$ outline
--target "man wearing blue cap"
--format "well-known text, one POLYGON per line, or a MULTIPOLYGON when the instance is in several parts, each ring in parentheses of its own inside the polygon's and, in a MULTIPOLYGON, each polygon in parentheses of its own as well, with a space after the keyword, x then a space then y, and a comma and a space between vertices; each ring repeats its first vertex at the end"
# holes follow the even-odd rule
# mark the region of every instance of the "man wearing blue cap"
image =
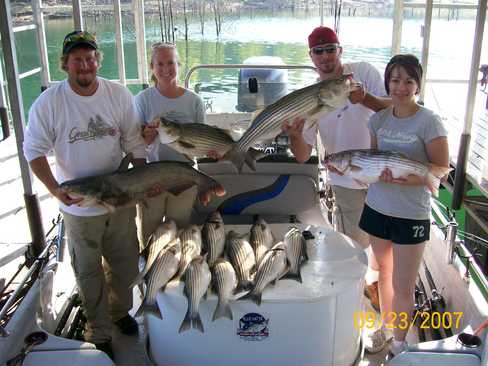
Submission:
POLYGON ((114 172, 118 167, 124 154, 133 153, 134 165, 144 164, 146 156, 132 94, 122 85, 97 76, 102 59, 95 37, 88 32, 76 31, 65 36, 59 65, 67 74, 67 78, 43 92, 31 107, 24 143, 24 152, 33 172, 59 201, 65 224, 72 264, 87 321, 84 338, 113 358, 111 343, 112 323, 116 324, 123 334, 137 334, 138 327, 136 321, 127 314, 132 307, 132 292, 129 285, 138 273, 138 250, 135 221, 135 208, 122 209, 110 214, 105 207, 83 207, 81 198, 73 199, 60 185, 63 181, 114 172), (53 174, 45 156, 53 150, 56 163, 56 178, 53 174))

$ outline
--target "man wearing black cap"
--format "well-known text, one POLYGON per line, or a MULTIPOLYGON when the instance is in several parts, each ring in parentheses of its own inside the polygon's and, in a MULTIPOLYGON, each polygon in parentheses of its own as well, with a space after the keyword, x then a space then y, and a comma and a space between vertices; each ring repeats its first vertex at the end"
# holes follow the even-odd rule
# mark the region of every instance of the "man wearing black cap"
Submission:
POLYGON ((111 343, 112 321, 125 334, 136 334, 138 329, 136 321, 127 314, 132 307, 132 292, 128 286, 138 272, 138 250, 135 221, 135 208, 122 209, 110 214, 104 207, 82 207, 81 198, 75 199, 70 197, 66 190, 59 186, 62 181, 114 172, 118 167, 124 154, 133 153, 135 165, 145 164, 145 150, 140 131, 132 94, 122 85, 97 76, 102 59, 95 37, 88 32, 76 31, 65 36, 59 65, 67 74, 67 78, 43 92, 31 107, 24 143, 24 152, 33 172, 59 201, 60 209, 63 214, 71 259, 87 321, 85 332, 85 340, 93 343, 113 358, 111 343), (55 178, 45 156, 53 150, 56 162, 56 176, 55 178))
MULTIPOLYGON (((365 62, 343 63, 341 59, 343 50, 336 33, 328 27, 319 26, 312 31, 308 38, 309 54, 319 76, 320 80, 332 79, 344 74, 352 73, 355 83, 355 88, 351 93, 348 102, 342 107, 321 118, 314 128, 303 130, 305 120, 297 120, 290 125, 284 124, 282 129, 290 135, 291 149, 298 161, 303 162, 308 160, 316 141, 317 131, 328 154, 340 152, 346 150, 370 148, 370 135, 367 125, 370 117, 374 112, 387 107, 390 103, 389 98, 383 98, 386 94, 381 74, 370 64, 365 62)), ((360 229, 358 225, 364 205, 366 194, 366 187, 334 170, 329 166, 327 180, 332 189, 334 200, 333 218, 337 229, 355 240, 365 249, 369 246, 368 235, 360 229)), ((366 276, 366 292, 376 310, 379 310, 379 304, 377 284, 377 274, 378 266, 371 252, 370 259, 370 267, 366 276)), ((379 351, 384 341, 380 346, 367 348, 372 352, 379 351)))

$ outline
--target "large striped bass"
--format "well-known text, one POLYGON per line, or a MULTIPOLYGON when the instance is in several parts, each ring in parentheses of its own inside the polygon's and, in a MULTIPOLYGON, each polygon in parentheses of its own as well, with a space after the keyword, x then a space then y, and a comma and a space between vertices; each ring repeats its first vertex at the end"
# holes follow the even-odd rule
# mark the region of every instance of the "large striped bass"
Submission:
POLYGON ((209 217, 203 226, 202 231, 202 239, 203 249, 204 253, 207 253, 207 261, 210 268, 214 265, 215 261, 224 254, 225 242, 226 238, 225 233, 224 223, 222 217, 218 211, 214 211, 209 217))
MULTIPOLYGON (((111 213, 119 208, 134 206, 138 203, 145 203, 147 192, 158 184, 165 190, 176 195, 192 187, 197 185, 199 197, 202 197, 211 193, 221 196, 225 194, 225 190, 219 183, 209 176, 193 168, 190 164, 172 161, 161 161, 151 163, 125 170, 121 168, 113 173, 81 178, 64 182, 60 185, 67 190, 69 195, 73 198, 83 197, 85 199, 77 205, 82 206, 105 206, 111 213)), ((125 160, 131 156, 128 154, 121 165, 125 165, 125 160)))
POLYGON ((348 74, 337 78, 321 81, 317 83, 294 91, 275 102, 269 105, 258 114, 244 134, 238 141, 236 146, 225 155, 224 159, 230 160, 241 173, 247 151, 253 146, 261 142, 268 140, 273 139, 281 133, 282 129, 282 125, 284 121, 292 121, 298 118, 306 118, 306 128, 310 128, 316 123, 318 119, 345 104, 350 91, 350 80, 352 75, 348 74))
POLYGON ((377 182, 383 171, 388 168, 391 172, 394 179, 406 178, 410 175, 414 175, 419 177, 424 180, 425 184, 429 189, 433 195, 437 196, 440 179, 448 173, 452 169, 448 167, 442 167, 431 164, 426 165, 420 162, 409 159, 400 153, 370 149, 359 149, 357 150, 350 150, 328 155, 325 160, 325 162, 344 174, 363 184, 369 184, 377 182))
MULTIPOLYGON (((158 132, 161 142, 167 145, 178 152, 184 155, 191 160, 193 157, 200 158, 206 157, 219 158, 223 157, 226 153, 234 147, 235 143, 228 132, 215 126, 212 126, 200 123, 180 123, 168 120, 163 117, 159 118, 159 125, 158 132)), ((263 152, 250 148, 245 159, 252 169, 255 160, 265 156, 263 152)))
POLYGON ((212 269, 212 281, 214 289, 218 295, 218 302, 212 318, 212 322, 222 317, 225 317, 232 320, 233 316, 229 301, 230 301, 237 286, 237 279, 235 271, 231 263, 219 257, 212 269))
POLYGON ((183 320, 179 329, 179 333, 187 330, 191 328, 195 328, 204 333, 204 329, 199 312, 199 306, 201 298, 206 294, 209 285, 211 281, 211 274, 205 257, 199 256, 192 260, 185 273, 184 280, 185 284, 184 291, 188 301, 188 308, 184 320, 183 320))

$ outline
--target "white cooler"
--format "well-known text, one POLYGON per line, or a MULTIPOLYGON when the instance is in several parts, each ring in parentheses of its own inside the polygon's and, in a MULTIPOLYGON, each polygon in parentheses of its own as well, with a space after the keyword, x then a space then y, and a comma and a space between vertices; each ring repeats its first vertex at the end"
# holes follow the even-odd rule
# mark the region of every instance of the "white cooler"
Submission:
MULTIPOLYGON (((162 366, 233 365, 326 366, 353 365, 359 351, 359 330, 354 328, 354 312, 361 311, 362 283, 367 266, 367 257, 364 251, 355 247, 353 241, 341 234, 328 229, 300 226, 301 230, 309 229, 316 238, 307 242, 307 249, 310 259, 301 269, 303 284, 293 280, 281 280, 265 289, 260 307, 250 301, 231 301, 233 320, 222 318, 212 322, 212 316, 218 300, 214 293, 209 293, 207 300, 201 299, 199 310, 205 333, 192 329, 182 333, 178 331, 187 309, 187 300, 183 292, 183 283, 175 282, 169 283, 165 291, 158 294, 157 301, 163 315, 162 320, 148 314, 145 319, 149 338, 149 353, 155 364, 162 366)), ((290 224, 270 224, 275 237, 279 240, 289 228, 290 224)), ((226 230, 245 232, 251 228, 247 225, 226 225, 226 230)))

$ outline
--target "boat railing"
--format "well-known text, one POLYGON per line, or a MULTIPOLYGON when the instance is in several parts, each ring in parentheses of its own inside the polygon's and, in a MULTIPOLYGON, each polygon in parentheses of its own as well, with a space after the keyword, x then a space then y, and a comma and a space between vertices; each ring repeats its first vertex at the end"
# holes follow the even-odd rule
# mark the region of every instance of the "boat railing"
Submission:
POLYGON ((185 77, 185 88, 189 88, 190 79, 194 72, 200 69, 275 69, 298 70, 309 70, 313 71, 317 70, 312 66, 308 65, 294 65, 272 64, 203 64, 192 67, 187 73, 185 77))
POLYGON ((55 254, 57 261, 61 261, 63 257, 64 243, 64 224, 60 214, 58 217, 52 221, 52 226, 46 235, 46 245, 42 252, 36 257, 31 257, 32 250, 28 248, 25 253, 25 259, 16 272, 4 286, 0 291, 0 337, 5 337, 9 335, 5 328, 9 320, 22 301, 24 297, 37 279, 40 273, 49 259, 55 254), (16 278, 26 269, 28 269, 13 291, 9 289, 16 278))

